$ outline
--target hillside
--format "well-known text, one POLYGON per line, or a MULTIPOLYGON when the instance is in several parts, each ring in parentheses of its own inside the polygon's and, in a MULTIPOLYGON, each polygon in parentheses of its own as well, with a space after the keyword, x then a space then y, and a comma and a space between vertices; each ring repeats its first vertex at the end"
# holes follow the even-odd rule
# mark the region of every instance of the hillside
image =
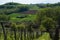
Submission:
POLYGON ((11 2, 9 3, 5 3, 7 4, 0 5, 0 40, 60 40, 60 3, 50 4, 23 4, 11 2))

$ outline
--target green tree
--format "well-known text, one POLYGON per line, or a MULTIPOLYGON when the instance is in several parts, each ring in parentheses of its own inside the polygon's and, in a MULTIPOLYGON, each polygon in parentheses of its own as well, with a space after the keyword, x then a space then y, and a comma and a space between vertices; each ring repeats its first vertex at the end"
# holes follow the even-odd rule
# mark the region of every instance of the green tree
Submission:
POLYGON ((56 8, 45 8, 45 9, 40 10, 40 12, 38 12, 38 14, 37 14, 37 19, 38 21, 37 21, 39 25, 43 24, 48 31, 48 33, 50 29, 54 27, 54 28, 56 28, 54 29, 55 30, 55 33, 57 33, 58 32, 58 34, 55 34, 56 36, 55 35, 53 40, 56 38, 56 40, 59 40, 59 31, 58 28, 59 28, 59 26, 56 26, 57 24, 60 25, 60 21, 59 20, 60 20, 59 16, 60 17, 60 12, 59 11, 60 10, 59 6, 58 8, 57 7, 56 8), (53 26, 54 23, 54 26, 53 26), (57 29, 55 30, 55 29, 57 29), (45 22, 44 21, 45 21, 45 22), (57 30, 57 31, 56 31, 57 30))

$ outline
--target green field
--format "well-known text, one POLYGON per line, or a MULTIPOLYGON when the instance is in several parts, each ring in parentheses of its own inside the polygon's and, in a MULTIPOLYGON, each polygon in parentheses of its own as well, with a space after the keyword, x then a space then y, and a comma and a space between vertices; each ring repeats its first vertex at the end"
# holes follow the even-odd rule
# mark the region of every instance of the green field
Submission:
POLYGON ((33 14, 24 14, 14 13, 7 16, 10 16, 10 21, 18 22, 19 20, 19 22, 24 21, 32 21, 36 18, 36 14, 31 15, 33 14), (24 17, 25 16, 27 17, 24 17), (20 18, 17 18, 18 17, 20 18), (21 18, 22 17, 24 18, 21 18))

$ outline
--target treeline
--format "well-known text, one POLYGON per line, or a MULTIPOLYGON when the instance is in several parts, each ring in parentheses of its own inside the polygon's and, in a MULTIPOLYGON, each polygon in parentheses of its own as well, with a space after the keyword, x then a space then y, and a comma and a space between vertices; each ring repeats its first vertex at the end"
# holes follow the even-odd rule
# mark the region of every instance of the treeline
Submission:
POLYGON ((47 4, 42 3, 40 4, 22 4, 12 2, 8 3, 5 4, 1 5, 0 6, 0 12, 1 14, 3 9, 3 12, 8 14, 11 13, 18 12, 16 13, 25 11, 30 10, 38 10, 42 8, 49 8, 60 7, 60 2, 52 4, 47 3, 47 4))
POLYGON ((49 3, 45 4, 44 3, 40 4, 36 4, 39 8, 43 8, 52 7, 52 8, 58 6, 60 6, 60 2, 52 4, 49 3))
POLYGON ((52 7, 60 6, 60 2, 52 4, 48 3, 44 4, 45 3, 33 4, 22 4, 11 2, 7 3, 6 3, 2 5, 0 5, 0 8, 9 8, 7 9, 14 8, 24 6, 26 6, 30 8, 35 8, 33 7, 40 8, 52 7))

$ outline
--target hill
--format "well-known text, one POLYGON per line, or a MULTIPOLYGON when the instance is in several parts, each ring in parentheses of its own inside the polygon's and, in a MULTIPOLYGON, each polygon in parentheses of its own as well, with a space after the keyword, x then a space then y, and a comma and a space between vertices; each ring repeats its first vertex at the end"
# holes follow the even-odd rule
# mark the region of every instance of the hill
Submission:
MULTIPOLYGON (((31 10, 39 10, 43 8, 49 8, 60 7, 60 1, 59 3, 51 4, 23 4, 11 2, 7 3, 6 3, 2 5, 0 5, 0 13, 8 14, 13 13, 18 13, 26 11, 31 10), (2 10, 3 10, 3 11, 2 12, 2 10)), ((26 13, 27 12, 25 12, 25 13, 26 13)))

